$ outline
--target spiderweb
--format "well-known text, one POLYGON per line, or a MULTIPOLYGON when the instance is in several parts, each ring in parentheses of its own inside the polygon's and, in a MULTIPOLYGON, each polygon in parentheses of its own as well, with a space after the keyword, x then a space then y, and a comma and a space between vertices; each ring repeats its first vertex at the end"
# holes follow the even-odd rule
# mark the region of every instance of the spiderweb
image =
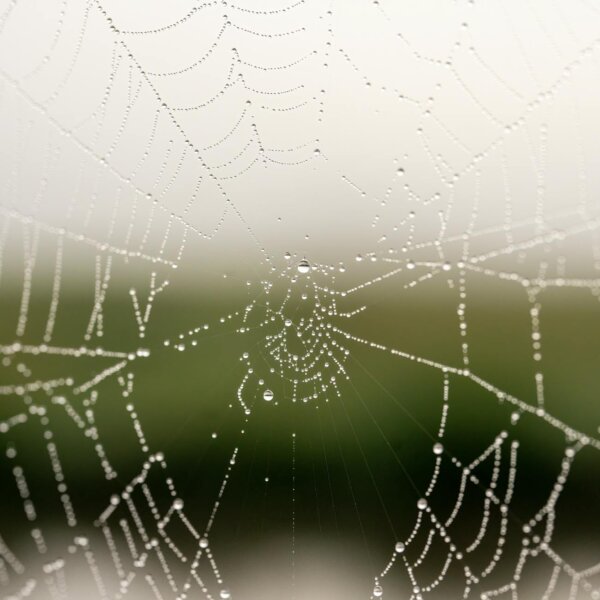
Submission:
POLYGON ((1 471, 0 584, 1 598, 333 598, 600 598, 599 435, 597 398, 600 268, 597 93, 600 9, 593 1, 507 3, 354 1, 125 3, 93 0, 4 0, 0 4, 1 231, 0 236, 1 471), (349 591, 322 587, 307 593, 303 581, 319 577, 301 563, 308 551, 302 528, 318 521, 321 538, 336 537, 345 526, 365 542, 359 563, 337 550, 358 577, 349 591), (260 593, 239 554, 254 554, 272 519, 286 533, 283 584, 278 579, 278 556, 260 593), (195 471, 177 464, 178 445, 194 447, 195 471), (257 463, 264 439, 271 440, 269 463, 257 463))

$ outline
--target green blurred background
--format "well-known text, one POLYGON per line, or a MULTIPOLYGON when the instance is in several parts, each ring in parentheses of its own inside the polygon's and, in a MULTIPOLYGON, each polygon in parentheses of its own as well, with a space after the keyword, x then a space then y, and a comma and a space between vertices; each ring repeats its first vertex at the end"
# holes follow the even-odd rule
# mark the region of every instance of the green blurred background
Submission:
MULTIPOLYGON (((134 388, 126 398, 115 374, 98 385, 94 416, 103 450, 119 477, 106 482, 91 440, 50 397, 63 394, 80 414, 91 393, 73 394, 72 389, 117 361, 111 358, 5 354, 0 385, 70 376, 75 384, 29 395, 33 404, 46 408, 49 424, 45 428, 36 417, 5 435, 10 447, 16 448, 42 523, 61 540, 62 514, 42 431, 52 430, 81 527, 94 537, 93 521, 139 471, 143 457, 126 404, 133 402, 151 452, 163 452, 189 520, 203 530, 229 466, 232 470, 211 531, 211 547, 232 590, 244 590, 257 571, 244 567, 254 555, 269 584, 255 585, 257 597, 288 593, 293 580, 311 582, 322 557, 349 570, 357 580, 344 595, 366 597, 372 588, 372 577, 386 565, 396 541, 408 538, 417 513, 416 501, 425 491, 434 468, 433 446, 442 413, 444 376, 440 370, 338 337, 350 351, 345 366, 349 379, 340 383, 340 397, 330 394, 308 403, 293 403, 277 375, 256 372, 243 394, 253 414, 245 415, 235 395, 245 373, 242 353, 254 354, 265 338, 262 330, 239 333, 240 319, 219 320, 265 294, 234 271, 207 284, 205 275, 179 289, 171 285, 156 300, 144 340, 139 340, 128 290, 131 283, 114 275, 104 306, 104 334, 86 346, 125 351, 147 348, 150 356, 133 359, 119 375, 131 374, 134 388), (264 387, 274 390, 274 402, 261 400, 264 387), (185 351, 173 349, 182 332, 185 351), (210 328, 190 336, 187 332, 205 324, 210 328), (229 463, 234 448, 238 449, 234 466, 229 463), (267 381, 262 388, 255 381, 262 375, 267 381)), ((527 412, 515 422, 516 409, 462 375, 450 374, 448 418, 440 478, 429 502, 438 514, 450 514, 459 490, 459 473, 452 459, 468 465, 503 431, 507 431, 498 486, 501 491, 507 480, 510 441, 519 440, 518 465, 505 552, 513 560, 521 545, 521 526, 544 504, 556 479, 566 443, 564 433, 527 412)), ((594 438, 600 419, 597 397, 600 351, 598 300, 587 290, 544 290, 541 322, 546 408, 551 414, 594 438)), ((442 280, 409 292, 394 281, 339 299, 340 307, 368 307, 353 318, 329 317, 332 324, 355 336, 459 368, 461 364, 455 289, 442 280)), ((472 372, 530 405, 536 404, 529 307, 524 291, 511 284, 484 286, 475 278, 470 288, 467 318, 472 372)), ((600 551, 600 466, 594 448, 582 449, 558 502, 554 545, 563 555, 586 560, 600 551)), ((78 347, 89 318, 94 295, 81 279, 64 282, 52 344, 78 347)), ((3 535, 18 550, 26 553, 31 541, 8 465, 3 466, 2 512, 9 527, 3 535)), ((484 488, 470 485, 452 534, 457 545, 470 543, 481 525, 484 488)), ((2 341, 12 343, 21 299, 19 280, 4 280, 0 303, 2 341)), ((39 344, 39 330, 45 325, 49 299, 40 282, 32 295, 24 343, 39 344)), ((496 547, 497 512, 491 516, 490 532, 474 556, 474 564, 485 566, 496 547)), ((26 398, 5 395, 0 420, 23 411, 26 398)), ((386 580, 386 590, 406 591, 407 579, 398 568, 386 580)), ((158 476, 153 489, 158 503, 168 502, 164 477, 158 476)), ((444 550, 438 547, 425 562, 433 577, 444 550)), ((504 579, 515 563, 507 559, 488 580, 504 579)), ((174 535, 190 554, 195 544, 183 528, 174 535)), ((490 458, 476 470, 484 485, 492 473, 490 458)), ((547 582, 546 564, 541 566, 539 581, 547 582)), ((332 566, 334 580, 342 577, 332 566)))

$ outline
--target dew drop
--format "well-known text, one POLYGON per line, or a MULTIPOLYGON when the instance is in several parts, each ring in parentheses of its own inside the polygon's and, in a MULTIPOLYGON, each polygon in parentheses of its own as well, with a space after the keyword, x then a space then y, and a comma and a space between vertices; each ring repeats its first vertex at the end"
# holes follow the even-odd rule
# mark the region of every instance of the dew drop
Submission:
POLYGON ((402 542, 397 542, 395 545, 395 552, 399 554, 404 552, 405 548, 405 544, 402 542))
POLYGON ((433 453, 437 455, 441 455, 443 453, 444 449, 443 445, 440 443, 436 443, 433 447, 433 453))
POLYGON ((273 400, 274 396, 274 392, 268 389, 269 390, 265 390, 263 394, 263 398, 264 400, 269 402, 273 400))
POLYGON ((297 269, 299 273, 304 274, 308 273, 310 270, 310 264, 305 258, 298 263, 297 269))

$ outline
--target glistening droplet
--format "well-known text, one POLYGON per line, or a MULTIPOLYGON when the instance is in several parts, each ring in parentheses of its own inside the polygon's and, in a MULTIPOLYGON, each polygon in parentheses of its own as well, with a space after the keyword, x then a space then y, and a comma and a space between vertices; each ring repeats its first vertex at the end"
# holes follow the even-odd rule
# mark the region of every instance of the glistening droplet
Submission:
POLYGON ((310 264, 305 258, 298 263, 297 269, 299 273, 304 274, 308 273, 310 270, 310 264))

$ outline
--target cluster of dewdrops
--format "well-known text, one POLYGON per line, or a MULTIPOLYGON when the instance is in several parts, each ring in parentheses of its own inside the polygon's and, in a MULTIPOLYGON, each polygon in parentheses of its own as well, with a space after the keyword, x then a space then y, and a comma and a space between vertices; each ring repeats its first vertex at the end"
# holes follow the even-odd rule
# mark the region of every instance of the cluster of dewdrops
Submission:
MULTIPOLYGON (((395 543, 392 556, 383 570, 375 579, 371 597, 377 599, 384 596, 383 580, 399 560, 412 583, 412 598, 419 600, 442 583, 448 570, 454 562, 461 564, 465 577, 465 598, 476 584, 482 584, 496 567, 503 555, 509 519, 518 520, 517 516, 511 513, 510 505, 514 494, 519 443, 516 439, 512 441, 506 453, 508 460, 506 481, 503 492, 498 488, 501 477, 503 449, 509 437, 508 432, 502 431, 490 446, 468 464, 464 464, 450 453, 439 440, 432 445, 435 462, 432 477, 425 493, 416 503, 417 516, 413 529, 407 539, 395 543), (443 457, 462 474, 452 513, 443 520, 437 516, 428 500, 435 488, 443 457), (483 495, 483 513, 479 530, 470 544, 460 549, 453 541, 451 530, 469 491, 483 495), (423 565, 436 537, 447 546, 447 556, 438 574, 432 578, 430 571, 426 570, 427 585, 418 584, 418 569, 423 565), (469 564, 469 557, 489 535, 496 535, 494 553, 487 565, 477 574, 469 564), (489 461, 493 462, 491 472, 484 481, 476 474, 477 468, 489 461), (500 519, 499 531, 494 534, 490 529, 493 509, 498 512, 500 519), (412 559, 407 556, 419 533, 425 542, 418 546, 412 559)), ((543 555, 554 563, 556 572, 564 571, 594 599, 600 598, 600 590, 591 583, 592 571, 577 571, 553 550, 552 543, 557 502, 566 482, 575 457, 586 442, 572 441, 565 449, 560 471, 548 499, 527 522, 521 523, 522 537, 520 558, 508 583, 479 593, 482 600, 489 600, 505 593, 515 593, 528 559, 543 555), (537 526, 542 530, 538 533, 534 532, 537 526)), ((447 376, 444 381, 444 404, 437 439, 443 439, 448 414, 449 380, 447 376)), ((558 577, 554 576, 550 580, 545 597, 549 597, 556 589, 558 577)))
MULTIPOLYGON (((361 311, 364 307, 348 312, 340 310, 337 305, 338 297, 346 294, 335 290, 330 267, 312 264, 305 258, 293 263, 291 253, 286 253, 285 260, 290 263, 276 277, 285 289, 281 298, 273 298, 274 280, 262 281, 262 293, 243 309, 219 318, 217 327, 233 325, 235 332, 241 335, 258 333, 262 339, 252 353, 245 350, 240 358, 245 370, 236 395, 238 402, 247 415, 251 415, 253 402, 258 398, 276 405, 279 401, 268 381, 283 381, 289 391, 285 397, 293 402, 315 402, 321 400, 328 402, 331 397, 340 397, 339 379, 348 379, 345 364, 350 354, 332 321, 337 318, 349 318, 361 311), (298 316, 298 309, 305 310, 298 316)), ((164 344, 180 352, 197 346, 202 333, 213 330, 215 325, 205 323, 181 334, 176 342, 165 340, 164 344)), ((342 265, 338 270, 346 271, 342 265)))
POLYGON ((195 583, 208 598, 212 597, 209 583, 203 579, 198 569, 203 559, 212 571, 219 598, 226 600, 232 595, 225 586, 211 548, 209 535, 221 500, 225 491, 237 453, 236 448, 232 455, 204 532, 199 533, 186 516, 184 510, 184 500, 178 496, 173 480, 166 475, 164 481, 172 500, 167 512, 161 513, 149 482, 149 476, 152 470, 158 468, 166 473, 167 465, 163 452, 149 453, 140 473, 124 488, 122 493, 111 496, 109 504, 98 518, 97 525, 101 528, 113 556, 119 556, 113 533, 114 529, 125 538, 132 570, 126 570, 123 555, 116 564, 120 581, 120 590, 117 598, 125 597, 137 571, 141 569, 147 582, 153 590, 157 589, 152 559, 156 558, 177 600, 187 600, 195 583), (169 531, 169 526, 174 519, 180 522, 197 547, 192 558, 183 553, 169 531), (178 585, 176 574, 169 565, 165 550, 175 556, 181 564, 188 565, 188 573, 183 583, 178 585), (153 532, 140 514, 142 509, 152 515, 153 532), (136 543, 136 539, 142 539, 142 548, 136 543))

